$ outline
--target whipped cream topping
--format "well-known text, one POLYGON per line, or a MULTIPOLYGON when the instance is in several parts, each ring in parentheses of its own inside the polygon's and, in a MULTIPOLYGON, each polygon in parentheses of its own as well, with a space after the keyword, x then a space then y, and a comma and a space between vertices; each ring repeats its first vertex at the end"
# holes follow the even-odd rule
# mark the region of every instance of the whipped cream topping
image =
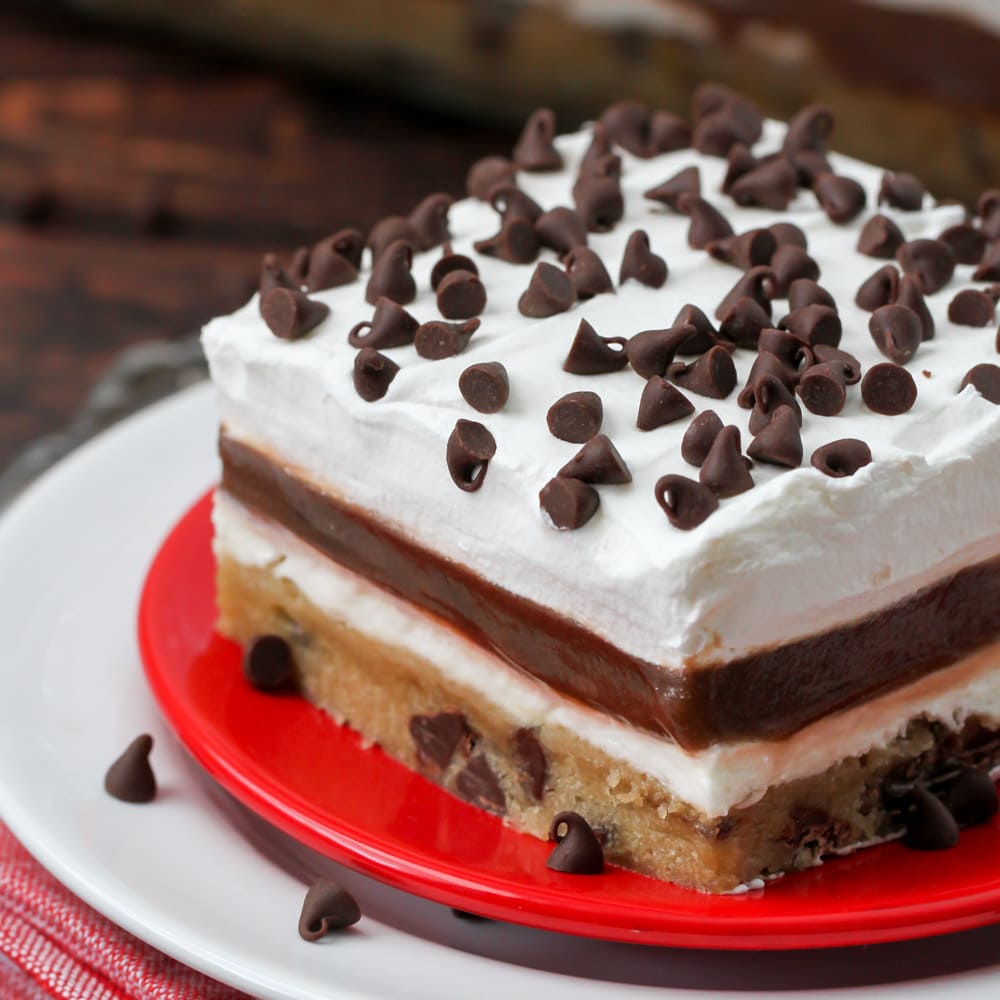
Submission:
MULTIPOLYGON (((248 567, 263 569, 293 583, 310 602, 330 616, 382 644, 421 657, 449 680, 478 695, 506 716, 514 727, 555 725, 572 732, 610 758, 658 780, 671 793, 710 817, 723 816, 734 808, 752 805, 771 787, 824 772, 838 762, 886 745, 904 732, 910 719, 924 717, 958 730, 973 714, 988 724, 1000 724, 1000 644, 994 644, 949 667, 854 708, 819 720, 785 740, 717 744, 697 752, 685 751, 675 743, 640 730, 562 696, 413 606, 335 563, 279 525, 261 518, 221 491, 216 496, 213 515, 216 552, 248 567)), ((616 781, 613 765, 607 776, 616 781)))
MULTIPOLYGON (((999 551, 1000 409, 969 388, 959 394, 960 379, 974 364, 996 360, 995 327, 965 329, 947 321, 947 306, 957 289, 971 286, 971 267, 959 266, 950 284, 927 300, 938 330, 908 365, 920 393, 911 412, 891 418, 868 411, 854 385, 842 414, 828 419, 803 411, 804 466, 792 471, 756 465, 753 490, 726 500, 700 527, 686 533, 671 526, 653 498, 653 485, 666 472, 698 477, 679 455, 687 419, 644 433, 634 426, 643 380, 630 369, 596 376, 571 376, 561 366, 581 318, 607 338, 670 326, 680 307, 691 302, 710 314, 741 273, 686 245, 687 219, 643 198, 642 193, 690 164, 700 167, 703 193, 740 232, 788 220, 805 231, 823 284, 836 298, 844 327, 842 345, 867 367, 885 361, 868 335, 868 316, 852 302, 859 284, 883 263, 855 251, 860 226, 878 210, 894 219, 908 239, 935 235, 964 219, 960 207, 930 205, 912 214, 876 204, 882 170, 836 154, 829 156, 836 172, 856 179, 867 191, 868 208, 849 226, 832 225, 810 191, 800 191, 786 212, 739 207, 719 192, 726 161, 685 150, 640 160, 622 151, 626 216, 611 232, 588 237, 615 279, 630 232, 641 227, 671 269, 666 284, 657 291, 632 282, 547 319, 525 319, 516 307, 534 269, 476 255, 471 243, 497 232, 498 218, 490 206, 467 199, 451 207, 452 248, 475 258, 489 297, 480 328, 462 355, 426 361, 410 346, 385 351, 402 368, 382 400, 366 403, 354 391, 348 330, 373 312, 364 299, 367 268, 358 282, 313 296, 331 307, 330 317, 302 341, 288 342, 273 337, 259 316, 257 301, 207 327, 203 339, 227 432, 321 487, 394 526, 415 542, 466 565, 492 582, 585 626, 631 654, 673 669, 714 662, 821 631, 883 608, 967 562, 999 551), (604 400, 604 427, 634 476, 630 485, 600 487, 601 510, 578 531, 555 532, 539 513, 538 492, 579 448, 548 434, 545 411, 562 394, 590 389, 604 400), (445 466, 445 443, 459 417, 484 422, 498 445, 481 490, 469 494, 456 489, 445 466), (503 411, 485 417, 470 409, 458 390, 459 375, 471 363, 501 361, 510 375, 510 399, 503 411), (833 480, 807 465, 818 446, 848 436, 869 442, 875 461, 850 478, 833 480)), ((572 204, 570 189, 591 135, 586 130, 557 140, 567 166, 555 174, 518 174, 518 183, 545 208, 572 204)), ((406 308, 421 321, 439 318, 428 275, 442 252, 436 249, 414 256, 418 298, 406 308)), ((749 411, 737 407, 735 391, 725 401, 688 397, 741 429, 745 449, 749 411)), ((780 147, 785 126, 770 121, 754 151, 760 156, 780 147)), ((742 385, 756 353, 738 350, 734 358, 742 385)), ((776 319, 787 303, 775 301, 776 319)))

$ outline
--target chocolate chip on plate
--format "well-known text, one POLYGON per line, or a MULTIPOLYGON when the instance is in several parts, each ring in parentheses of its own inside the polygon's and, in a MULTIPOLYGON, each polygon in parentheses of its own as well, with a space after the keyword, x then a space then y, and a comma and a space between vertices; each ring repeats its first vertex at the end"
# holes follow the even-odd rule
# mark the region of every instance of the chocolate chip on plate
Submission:
POLYGON ((156 779, 149 762, 149 756, 153 746, 153 738, 148 734, 142 734, 134 739, 120 756, 110 767, 105 775, 104 786, 107 793, 120 801, 135 804, 143 804, 151 802, 156 797, 157 787, 156 779))
POLYGON ((265 634, 254 637, 245 647, 242 659, 242 670, 244 677, 251 686, 258 690, 271 691, 281 688, 293 678, 293 656, 291 646, 282 636, 274 634, 265 634))
POLYGON ((298 923, 298 934, 306 941, 315 942, 332 932, 345 929, 359 921, 362 915, 359 906, 353 896, 333 881, 326 879, 318 879, 310 887, 304 900, 298 923))
POLYGON ((582 816, 572 811, 559 812, 553 819, 550 829, 550 839, 556 842, 546 863, 549 869, 560 872, 578 875, 588 875, 601 874, 604 868, 604 857, 601 845, 590 826, 582 816))

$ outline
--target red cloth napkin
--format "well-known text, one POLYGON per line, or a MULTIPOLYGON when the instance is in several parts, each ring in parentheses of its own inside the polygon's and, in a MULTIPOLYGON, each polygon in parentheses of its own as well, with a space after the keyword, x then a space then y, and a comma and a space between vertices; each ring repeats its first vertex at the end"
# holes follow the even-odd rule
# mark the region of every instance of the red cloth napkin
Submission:
POLYGON ((68 1000, 248 1000, 247 996, 188 968, 122 930, 73 895, 31 857, 4 825, 0 823, 0 999, 5 1000, 42 1000, 53 997, 68 1000))

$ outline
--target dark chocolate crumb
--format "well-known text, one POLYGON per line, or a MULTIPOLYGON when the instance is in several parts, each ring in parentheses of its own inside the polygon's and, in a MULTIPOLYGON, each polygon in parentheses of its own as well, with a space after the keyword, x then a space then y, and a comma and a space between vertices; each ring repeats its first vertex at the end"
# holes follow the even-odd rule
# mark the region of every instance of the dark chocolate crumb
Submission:
POLYGON ((601 874, 604 868, 603 848, 586 820, 576 812, 565 811, 557 814, 553 819, 550 829, 550 839, 556 843, 546 863, 549 869, 560 872, 578 875, 588 875, 601 874))
POLYGON ((135 804, 145 804, 154 800, 157 790, 157 783, 149 761, 149 756, 153 746, 153 738, 148 734, 142 734, 134 739, 120 756, 110 767, 106 773, 104 781, 104 787, 107 793, 120 801, 135 804))
POLYGON ((503 408, 509 397, 509 378, 505 367, 500 362, 488 362, 471 365, 463 371, 459 379, 459 389, 466 402, 477 411, 484 413, 495 413, 503 408))
POLYGON ((711 489, 696 481, 682 475, 665 475, 658 480, 654 488, 654 495, 672 525, 681 530, 692 530, 705 521, 718 508, 718 499, 711 489))
POLYGON ((512 751, 519 778, 526 793, 536 801, 542 801, 546 789, 547 769, 547 761, 545 751, 535 731, 530 728, 520 728, 512 734, 512 751))
POLYGON ((501 815, 506 812, 506 798, 498 779, 489 764, 484 754, 480 753, 473 757, 455 777, 455 789, 459 796, 482 809, 501 815))
POLYGON ((413 715, 409 721, 409 732, 415 746, 418 759, 421 765, 440 776, 447 770, 456 752, 460 750, 467 756, 478 735, 469 725, 464 715, 458 712, 442 712, 432 715, 413 715))
POLYGON ((485 478, 489 463, 496 451, 496 442, 489 430, 479 422, 459 419, 448 440, 446 451, 446 462, 453 481, 462 491, 475 492, 481 487, 485 478))
POLYGON ((550 432, 561 440, 576 443, 582 443, 587 441, 599 432, 603 419, 603 406, 600 397, 595 393, 588 391, 568 393, 552 404, 547 413, 547 422, 550 432))
POLYGON ((298 923, 298 934, 306 941, 315 942, 333 931, 343 930, 359 921, 362 915, 359 907, 353 896, 334 882, 326 879, 319 879, 309 888, 304 901, 298 923))
POLYGON ((257 690, 272 691, 282 688, 291 681, 293 674, 293 656, 291 647, 283 636, 273 634, 255 636, 245 647, 242 659, 242 673, 247 682, 257 690))

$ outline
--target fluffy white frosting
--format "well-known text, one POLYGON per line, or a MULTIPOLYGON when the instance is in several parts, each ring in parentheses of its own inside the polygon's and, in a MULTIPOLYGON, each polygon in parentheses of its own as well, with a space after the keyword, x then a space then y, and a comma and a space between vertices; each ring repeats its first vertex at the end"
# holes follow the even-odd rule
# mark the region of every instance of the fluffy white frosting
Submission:
MULTIPOLYGON (((548 319, 525 319, 516 304, 534 269, 474 255, 472 241, 495 233, 498 218, 489 206, 469 200, 454 204, 450 217, 454 249, 475 256, 489 297, 480 329, 457 358, 421 360, 412 346, 388 350, 401 369, 383 400, 368 404, 353 389, 349 328, 372 315, 364 296, 366 279, 316 295, 332 312, 317 330, 297 343, 278 340, 263 325, 256 301, 205 328, 204 341, 227 432, 399 529, 417 543, 462 563, 496 584, 584 625, 633 655, 671 667, 722 659, 826 629, 878 609, 972 558, 990 556, 1000 548, 1000 408, 958 385, 972 364, 996 360, 995 327, 957 328, 947 320, 947 305, 958 289, 971 283, 971 268, 959 266, 950 285, 927 300, 938 330, 909 364, 920 394, 909 414, 886 418, 866 409, 855 386, 841 415, 829 419, 803 412, 804 466, 792 471, 757 465, 754 490, 721 502, 719 510, 690 533, 672 528, 653 497, 654 482, 666 472, 698 477, 679 455, 686 419, 648 433, 637 431, 634 419, 644 381, 631 370, 583 378, 563 372, 561 365, 581 318, 606 337, 669 326, 682 305, 693 302, 710 314, 741 273, 686 245, 687 220, 643 198, 642 192, 693 163, 701 170, 703 194, 723 211, 737 232, 787 219, 804 229, 823 284, 837 299, 844 326, 843 346, 868 366, 884 361, 868 334, 868 315, 852 304, 857 286, 883 263, 854 251, 861 224, 874 212, 882 170, 833 154, 834 170, 857 179, 868 192, 868 209, 850 226, 833 226, 808 190, 800 192, 786 213, 739 207, 719 192, 726 162, 685 150, 642 161, 623 152, 626 216, 612 232, 589 237, 615 279, 629 233, 643 227, 671 270, 663 289, 653 290, 632 282, 548 319), (624 457, 635 481, 627 486, 600 487, 601 509, 580 531, 556 532, 540 516, 537 492, 578 449, 547 433, 545 411, 558 397, 585 388, 602 396, 605 430, 624 457), (456 489, 445 466, 445 444, 458 418, 482 420, 499 446, 480 491, 469 494, 456 489), (457 378, 469 364, 500 360, 510 373, 511 399, 498 415, 479 416, 460 397, 457 378), (844 436, 867 440, 876 461, 850 478, 833 480, 807 465, 814 448, 844 436)), ((553 174, 521 174, 518 181, 544 208, 571 204, 570 187, 590 134, 583 132, 559 139, 567 169, 553 174)), ((960 208, 927 206, 923 212, 905 213, 883 207, 908 237, 934 236, 963 218, 960 208)), ((441 251, 431 249, 413 261, 419 296, 408 308, 421 322, 438 316, 428 276, 441 251)), ((690 395, 698 410, 712 408, 749 443, 748 412, 736 406, 736 392, 723 402, 690 395)), ((785 127, 769 122, 757 153, 778 148, 785 127)), ((739 350, 735 358, 742 385, 755 354, 739 350)))
MULTIPOLYGON (((263 520, 220 491, 215 498, 216 549, 243 566, 266 569, 280 579, 289 580, 317 607, 377 642, 419 656, 450 680, 495 706, 516 726, 554 725, 572 732, 602 753, 659 781, 673 794, 710 817, 723 816, 733 808, 754 804, 772 786, 822 773, 836 763, 885 745, 904 732, 910 719, 922 716, 958 730, 971 714, 995 724, 1000 718, 1000 644, 995 644, 946 669, 852 709, 824 718, 784 740, 717 744, 695 753, 568 699, 526 675, 452 629, 359 576, 343 569, 277 524, 263 520)), ((617 780, 614 766, 608 769, 609 783, 617 780)))

